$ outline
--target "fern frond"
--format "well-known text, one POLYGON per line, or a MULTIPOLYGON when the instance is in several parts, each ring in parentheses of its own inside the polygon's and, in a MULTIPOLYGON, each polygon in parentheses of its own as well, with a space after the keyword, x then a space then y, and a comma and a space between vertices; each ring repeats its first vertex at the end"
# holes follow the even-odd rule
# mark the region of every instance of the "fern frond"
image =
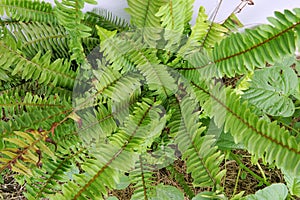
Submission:
POLYGON ((21 97, 17 95, 12 96, 2 95, 0 98, 0 104, 2 108, 2 112, 0 115, 1 118, 5 118, 7 117, 11 118, 15 115, 19 115, 23 113, 24 112, 30 112, 36 109, 36 108, 49 107, 54 107, 61 108, 65 106, 61 104, 60 105, 60 101, 59 97, 53 96, 48 97, 50 98, 43 98, 39 96, 35 95, 30 95, 32 94, 28 93, 26 95, 21 97))
POLYGON ((221 43, 214 48, 213 55, 217 70, 231 78, 236 74, 244 74, 255 69, 255 67, 264 67, 266 63, 273 64, 286 55, 294 54, 296 37, 299 37, 300 32, 298 27, 300 26, 300 15, 299 9, 295 9, 293 14, 291 11, 285 10, 284 14, 275 11, 276 18, 268 18, 272 25, 263 25, 259 26, 255 29, 247 30, 243 33, 232 34, 221 42, 221 43))
MULTIPOLYGON (((129 103, 131 97, 135 95, 135 93, 139 94, 141 85, 142 76, 138 73, 127 73, 122 75, 118 71, 106 66, 102 66, 99 63, 99 69, 93 70, 93 74, 94 78, 92 87, 96 90, 91 94, 93 98, 97 99, 99 103, 102 102, 108 102, 107 99, 110 99, 115 107, 111 109, 115 109, 123 103, 129 103)), ((86 97, 83 101, 85 103, 79 103, 75 106, 81 109, 80 107, 83 106, 85 107, 91 99, 91 97, 86 97)))
POLYGON ((239 31, 237 30, 243 27, 244 26, 238 18, 233 12, 222 24, 222 26, 223 26, 229 30, 231 34, 232 33, 239 31))
POLYGON ((151 99, 143 99, 143 102, 139 103, 139 101, 133 112, 133 115, 129 115, 128 119, 124 123, 124 127, 121 127, 119 132, 115 134, 111 139, 112 143, 121 144, 125 141, 133 140, 132 143, 128 143, 126 146, 126 150, 131 151, 145 152, 147 148, 147 145, 151 144, 153 139, 155 135, 160 134, 166 122, 166 117, 161 109, 158 102, 153 103, 151 99))
POLYGON ((201 47, 203 47, 209 51, 213 50, 220 41, 222 41, 222 38, 223 40, 225 35, 228 31, 226 28, 221 25, 217 23, 211 22, 210 26, 205 37, 201 41, 201 47))
POLYGON ((141 35, 146 43, 155 48, 157 40, 161 39, 160 32, 161 34, 161 29, 160 18, 154 15, 157 13, 164 2, 163 0, 151 1, 153 0, 128 0, 128 6, 130 7, 125 10, 130 14, 131 18, 130 19, 131 25, 135 26, 136 28, 141 29, 142 33, 141 35))
POLYGON ((6 15, 14 20, 23 21, 25 22, 34 21, 49 23, 57 23, 57 19, 54 14, 53 12, 52 5, 43 1, 41 2, 37 1, 25 0, 20 1, 18 0, 1 0, 0 3, 0 15, 4 16, 5 12, 7 14, 6 15))
POLYGON ((130 176, 129 176, 131 181, 134 185, 134 192, 131 198, 133 200, 148 199, 151 194, 151 189, 153 188, 152 183, 153 185, 153 170, 151 166, 147 166, 147 162, 145 158, 141 155, 140 154, 139 159, 136 163, 136 165, 135 169, 130 172, 130 176))
POLYGON ((191 53, 191 52, 199 49, 199 41, 200 41, 204 38, 207 33, 208 27, 209 29, 209 24, 206 22, 208 17, 205 12, 204 6, 203 8, 202 5, 199 9, 198 14, 195 25, 192 27, 191 34, 188 39, 186 43, 178 52, 179 55, 183 57, 187 56, 186 55, 191 53))
POLYGON ((44 55, 48 51, 52 51, 52 59, 62 58, 66 58, 70 57, 69 53, 68 44, 69 35, 63 27, 57 24, 57 25, 42 23, 35 22, 27 24, 25 23, 13 24, 15 30, 14 35, 18 41, 19 41, 23 44, 20 46, 20 50, 22 50, 27 57, 31 58, 35 56, 40 50, 44 55))
POLYGON ((4 95, 12 96, 16 94, 20 96, 25 96, 27 92, 29 93, 33 93, 36 95, 47 97, 51 95, 56 95, 67 98, 72 96, 72 91, 62 87, 56 86, 51 83, 47 84, 49 85, 40 84, 36 81, 28 81, 18 80, 18 82, 17 79, 13 82, 9 82, 1 87, 0 88, 0 95, 4 95))
POLYGON ((178 147, 187 163, 187 172, 190 172, 193 178, 193 184, 200 187, 209 186, 220 187, 221 180, 225 173, 225 169, 221 171, 219 166, 224 158, 224 157, 215 145, 214 145, 216 141, 212 135, 208 135, 202 136, 205 129, 198 120, 197 104, 191 97, 187 96, 180 100, 180 107, 182 115, 181 124, 177 134, 175 142, 178 143, 178 147))
POLYGON ((83 48, 81 39, 89 37, 90 35, 91 28, 81 23, 81 22, 84 18, 84 15, 82 11, 85 2, 90 3, 97 4, 97 2, 93 0, 71 0, 73 1, 63 0, 61 3, 56 0, 55 0, 56 6, 54 11, 59 23, 60 24, 64 26, 68 32, 70 36, 70 41, 69 46, 73 53, 71 57, 71 60, 76 60, 78 64, 82 64, 85 59, 84 49, 83 48))
POLYGON ((167 44, 165 48, 169 50, 178 47, 179 44, 185 27, 186 13, 190 13, 193 11, 189 10, 185 10, 185 9, 189 8, 185 6, 186 2, 187 1, 181 0, 169 0, 164 3, 159 9, 159 11, 154 15, 156 16, 160 18, 161 18, 161 26, 166 29, 165 30, 164 35, 164 39, 166 40, 167 44))
POLYGON ((43 154, 49 155, 52 159, 56 159, 53 152, 46 144, 47 140, 49 142, 48 131, 44 131, 28 130, 27 132, 15 131, 15 135, 19 137, 9 138, 4 138, 5 142, 16 145, 13 147, 5 148, 0 150, 1 157, 0 158, 0 173, 5 169, 11 169, 12 171, 20 173, 28 176, 33 174, 29 166, 35 165, 38 167, 42 167, 42 158, 43 154))
POLYGON ((162 93, 167 97, 174 94, 175 93, 177 89, 177 85, 175 83, 175 79, 171 74, 171 73, 167 67, 163 65, 154 65, 150 66, 147 65, 143 66, 139 66, 138 68, 145 78, 146 80, 145 84, 147 84, 149 88, 149 89, 155 91, 155 94, 161 95, 162 93))
MULTIPOLYGON (((85 163, 82 163, 81 168, 86 172, 79 174, 75 174, 72 180, 69 181, 62 186, 62 193, 64 194, 57 193, 54 195, 49 195, 51 199, 55 200, 86 199, 90 198, 93 199, 97 199, 101 200, 104 199, 102 195, 107 196, 107 190, 115 187, 115 184, 119 182, 119 173, 112 168, 105 165, 99 161, 94 159, 85 159, 85 163)), ((111 163, 107 163, 108 165, 111 163)))
POLYGON ((144 101, 137 104, 132 114, 117 133, 113 134, 109 139, 109 144, 102 142, 93 147, 89 147, 89 151, 97 160, 90 159, 82 164, 82 168, 85 172, 84 174, 76 175, 73 180, 63 186, 63 195, 58 194, 52 199, 77 199, 85 197, 95 199, 102 199, 102 195, 107 195, 107 188, 114 188, 116 183, 118 183, 119 171, 128 171, 133 168, 137 158, 137 152, 145 152, 147 148, 143 145, 149 135, 156 134, 161 131, 164 125, 160 126, 160 120, 164 119, 160 116, 162 111, 153 101, 144 99, 144 101))
POLYGON ((63 184, 73 179, 74 175, 80 173, 80 166, 87 158, 88 153, 85 147, 81 147, 77 142, 76 147, 71 145, 66 148, 61 147, 56 153, 56 161, 49 159, 44 161, 43 168, 39 168, 35 169, 34 173, 35 177, 34 179, 29 177, 28 183, 26 187, 25 197, 29 200, 33 200, 37 199, 46 198, 60 191, 63 184), (74 163, 78 163, 76 167, 74 163))
POLYGON ((72 110, 69 100, 70 99, 56 96, 51 96, 43 98, 38 96, 28 93, 24 96, 18 96, 17 94, 8 96, 4 94, 0 100, 2 109, 1 112, 0 130, 1 134, 0 139, 12 136, 14 131, 30 129, 37 129, 41 128, 49 130, 55 122, 62 120, 65 114, 71 112, 72 110))
POLYGON ((137 30, 133 33, 123 33, 115 36, 116 32, 111 32, 104 29, 100 27, 97 27, 100 38, 102 42, 101 42, 100 46, 106 59, 111 62, 114 62, 113 66, 116 66, 119 71, 121 65, 124 72, 129 70, 133 70, 133 67, 137 66, 142 67, 146 65, 158 65, 160 62, 156 55, 157 50, 150 46, 144 42, 141 36, 141 30, 137 30))
MULTIPOLYGON (((251 109, 247 102, 242 102, 239 95, 238 95, 229 88, 220 88, 215 90, 226 92, 226 98, 221 99, 217 96, 207 91, 199 85, 197 85, 199 92, 206 96, 209 95, 211 100, 206 103, 213 105, 219 105, 216 107, 221 107, 226 110, 225 117, 219 117, 219 120, 225 120, 225 124, 224 131, 232 134, 236 143, 242 143, 250 153, 260 158, 264 158, 269 163, 275 163, 278 167, 288 171, 294 174, 298 174, 300 169, 300 165, 299 161, 300 157, 300 153, 299 144, 294 136, 291 136, 288 131, 278 125, 276 121, 271 123, 268 121, 257 116, 251 109), (290 162, 283 161, 288 158, 290 162)), ((214 112, 212 117, 214 117, 220 113, 214 112)), ((223 116, 224 112, 220 115, 223 116)))
POLYGON ((9 69, 13 69, 11 74, 16 76, 19 72, 23 79, 27 80, 29 79, 36 80, 40 83, 47 84, 51 82, 55 85, 57 85, 68 88, 72 88, 74 83, 75 77, 75 72, 70 70, 70 63, 66 61, 59 59, 56 60, 52 63, 50 63, 51 57, 51 52, 49 51, 44 55, 42 57, 41 52, 38 53, 30 60, 27 58, 18 50, 16 42, 12 40, 8 41, 0 41, 0 54, 2 58, 0 65, 2 69, 6 70, 9 69))
POLYGON ((129 29, 129 25, 127 21, 123 19, 113 15, 112 13, 104 9, 96 8, 89 12, 85 13, 85 16, 83 22, 85 24, 91 28, 93 29, 92 35, 95 36, 97 36, 97 31, 95 28, 96 24, 97 25, 111 31, 117 30, 119 32, 125 31, 129 29))
MULTIPOLYGON (((106 107, 106 106, 102 104, 98 104, 96 109, 93 109, 93 111, 87 110, 81 110, 77 112, 81 119, 80 127, 79 125, 78 127, 77 134, 81 138, 84 143, 84 144, 89 145, 94 143, 97 144, 102 142, 107 138, 111 136, 111 134, 117 130, 117 124, 114 119, 119 119, 119 118, 115 116, 119 113, 117 112, 113 112, 107 108, 106 107)), ((108 107, 111 109, 110 105, 108 107)))

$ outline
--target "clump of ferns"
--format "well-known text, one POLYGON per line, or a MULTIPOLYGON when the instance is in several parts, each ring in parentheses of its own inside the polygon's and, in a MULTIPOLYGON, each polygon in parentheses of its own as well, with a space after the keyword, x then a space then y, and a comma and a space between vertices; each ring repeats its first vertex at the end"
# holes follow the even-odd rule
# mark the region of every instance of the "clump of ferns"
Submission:
POLYGON ((190 25, 193 0, 179 1, 173 6, 165 1, 144 1, 128 0, 128 12, 131 16, 131 27, 119 20, 99 11, 83 14, 81 10, 85 2, 89 4, 92 0, 78 0, 73 4, 66 1, 56 2, 55 9, 49 4, 27 1, 11 1, 3 0, 0 12, 4 12, 15 21, 11 24, 7 19, 1 29, 0 53, 2 57, 0 70, 1 92, 0 102, 3 106, 1 118, 0 129, 2 136, 0 166, 1 171, 7 168, 30 176, 26 177, 26 198, 31 199, 41 198, 62 199, 104 199, 113 188, 126 176, 135 187, 133 198, 147 199, 159 194, 160 186, 153 185, 153 171, 173 163, 179 151, 193 179, 193 187, 212 187, 211 197, 222 197, 223 187, 221 180, 227 172, 220 167, 225 155, 221 150, 222 138, 230 134, 231 150, 237 144, 247 150, 256 158, 263 158, 267 163, 274 164, 285 172, 287 176, 299 175, 299 143, 296 137, 268 116, 283 118, 294 117, 299 97, 299 86, 298 77, 290 66, 295 63, 294 52, 299 35, 300 10, 276 12, 275 17, 269 19, 272 25, 262 25, 242 33, 235 32, 237 24, 233 14, 223 25, 209 21, 203 6, 199 10, 195 25, 190 25), (221 78, 242 76, 236 88, 220 83, 221 78), (210 132, 209 126, 219 127, 220 135, 210 132), (92 51, 97 45, 101 54, 92 51), (100 60, 89 63, 95 57, 100 60), (91 52, 96 55, 87 56, 91 52))

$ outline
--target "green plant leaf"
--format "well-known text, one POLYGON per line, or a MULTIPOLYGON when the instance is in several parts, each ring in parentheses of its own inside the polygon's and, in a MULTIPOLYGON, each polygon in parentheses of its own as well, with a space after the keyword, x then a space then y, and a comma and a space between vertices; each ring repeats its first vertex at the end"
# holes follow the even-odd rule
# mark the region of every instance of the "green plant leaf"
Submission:
POLYGON ((256 192, 254 195, 249 195, 243 198, 243 200, 282 200, 287 198, 288 192, 286 185, 285 185, 281 183, 277 183, 279 184, 274 184, 256 192))
POLYGON ((125 189, 125 188, 129 186, 130 182, 129 178, 127 177, 129 176, 124 175, 120 177, 120 182, 116 185, 116 189, 119 190, 125 189))
POLYGON ((295 72, 291 68, 283 66, 275 66, 273 67, 267 68, 255 71, 251 84, 248 90, 245 91, 243 98, 248 100, 252 104, 256 106, 264 111, 268 114, 273 116, 277 116, 288 117, 293 115, 295 108, 292 100, 289 96, 298 92, 298 78, 295 72))
POLYGON ((282 170, 283 174, 284 174, 284 178, 287 184, 287 186, 291 194, 296 196, 299 197, 300 197, 300 174, 295 175, 297 176, 291 174, 288 172, 284 170, 282 170))
POLYGON ((200 193, 193 198, 192 200, 226 200, 227 198, 222 194, 217 194, 213 192, 202 192, 200 193))
POLYGON ((155 196, 150 199, 153 200, 171 200, 169 199, 176 200, 182 200, 184 199, 184 195, 180 190, 173 186, 159 184, 159 185, 156 186, 156 192, 155 196))

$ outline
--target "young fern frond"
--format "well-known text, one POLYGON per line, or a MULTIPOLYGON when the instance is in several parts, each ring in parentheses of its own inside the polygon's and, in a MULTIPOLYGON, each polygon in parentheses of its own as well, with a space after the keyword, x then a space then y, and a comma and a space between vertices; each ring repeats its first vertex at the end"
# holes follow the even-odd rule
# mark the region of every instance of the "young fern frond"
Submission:
POLYGON ((41 2, 37 1, 25 0, 20 1, 18 0, 1 0, 0 3, 0 15, 2 16, 6 15, 14 20, 27 22, 32 21, 48 23, 52 23, 56 24, 57 23, 57 19, 53 11, 52 5, 49 3, 41 2))
POLYGON ((85 59, 84 49, 83 48, 81 39, 89 37, 90 35, 91 28, 90 28, 80 22, 84 19, 84 15, 81 10, 83 9, 85 2, 87 3, 91 3, 95 4, 97 3, 93 0, 75 0, 71 2, 64 0, 61 3, 56 0, 55 0, 56 6, 54 11, 59 23, 60 24, 64 26, 68 32, 70 36, 70 41, 69 46, 73 53, 71 57, 71 60, 76 60, 80 65, 85 59))

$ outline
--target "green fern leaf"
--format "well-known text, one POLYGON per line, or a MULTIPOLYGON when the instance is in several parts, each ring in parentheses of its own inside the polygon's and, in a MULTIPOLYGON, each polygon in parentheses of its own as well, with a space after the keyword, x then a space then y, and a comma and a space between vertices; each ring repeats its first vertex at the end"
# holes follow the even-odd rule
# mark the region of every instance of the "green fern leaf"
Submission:
POLYGON ((69 56, 68 42, 69 36, 66 31, 63 27, 57 24, 56 25, 36 22, 37 23, 28 23, 30 24, 23 23, 13 24, 15 30, 14 35, 18 41, 22 44, 19 49, 22 50, 27 57, 31 58, 35 56, 40 50, 44 55, 48 51, 52 51, 52 59, 63 58, 68 58, 69 56))
POLYGON ((270 123, 270 122, 260 118, 249 108, 250 106, 245 102, 241 102, 240 97, 229 89, 227 87, 226 92, 226 103, 222 100, 211 94, 212 99, 211 103, 214 105, 217 104, 226 109, 226 114, 224 131, 232 134, 236 143, 242 143, 250 153, 264 159, 269 163, 275 163, 278 167, 286 170, 293 174, 298 174, 299 172, 300 165, 299 161, 300 157, 299 145, 295 137, 290 135, 288 131, 278 126, 276 121, 270 123), (283 162, 288 157, 291 162, 283 162))
POLYGON ((39 83, 48 84, 51 80, 54 85, 58 85, 69 88, 73 87, 75 77, 75 73, 70 70, 70 63, 60 59, 58 59, 52 63, 50 63, 51 55, 51 51, 48 51, 45 55, 41 56, 41 52, 37 53, 31 60, 27 59, 18 49, 17 46, 18 44, 11 39, 6 41, 0 41, 0 54, 3 59, 1 63, 1 68, 6 70, 7 69, 13 69, 12 75, 16 75, 17 73, 21 73, 22 79, 29 80, 27 79, 38 80, 39 83))
POLYGON ((159 11, 159 10, 164 1, 160 0, 155 1, 149 0, 128 0, 128 6, 130 7, 125 10, 130 14, 131 18, 130 20, 131 24, 139 29, 141 29, 142 33, 141 35, 146 43, 155 48, 157 40, 161 39, 160 32, 161 34, 161 29, 160 18, 154 15, 159 11))
POLYGON ((70 35, 71 40, 70 41, 69 46, 73 53, 71 57, 71 60, 76 60, 80 65, 85 59, 84 49, 83 48, 81 39, 89 37, 90 35, 91 28, 81 23, 81 22, 84 18, 84 15, 82 11, 85 2, 90 3, 96 3, 96 1, 90 0, 91 1, 83 0, 75 0, 71 2, 64 0, 61 3, 56 0, 55 1, 56 6, 55 9, 55 13, 57 17, 59 24, 63 25, 66 29, 70 35))
POLYGON ((147 160, 141 155, 140 154, 139 159, 136 163, 136 165, 135 169, 130 172, 130 179, 131 181, 134 185, 134 192, 131 198, 131 200, 150 199, 151 191, 153 188, 152 183, 153 185, 153 173, 151 167, 147 165, 147 160))
POLYGON ((85 13, 85 16, 83 22, 84 23, 88 26, 93 29, 93 34, 91 35, 96 36, 97 34, 97 30, 95 29, 96 25, 108 30, 111 31, 117 30, 118 32, 125 31, 129 29, 129 25, 126 20, 123 19, 113 15, 112 13, 104 9, 96 8, 89 12, 85 13))
POLYGON ((35 169, 34 173, 36 178, 29 177, 28 183, 26 186, 26 191, 25 195, 28 200, 33 200, 37 199, 46 198, 60 191, 62 187, 62 183, 66 183, 76 175, 74 174, 79 174, 79 169, 71 163, 77 162, 79 167, 86 159, 87 151, 85 148, 83 148, 77 144, 77 147, 73 146, 70 146, 65 149, 63 148, 56 152, 56 162, 51 159, 45 160, 42 168, 35 169), (68 177, 67 173, 72 173, 72 177, 68 177))
POLYGON ((7 16, 10 17, 15 20, 27 22, 30 21, 36 21, 48 23, 57 23, 57 20, 53 12, 52 5, 49 3, 36 1, 26 0, 18 1, 20 0, 1 0, 0 3, 0 15, 4 16, 5 12, 7 16))
POLYGON ((167 44, 165 48, 169 50, 171 50, 173 45, 175 49, 180 43, 181 38, 185 27, 185 13, 189 12, 184 5, 186 1, 182 0, 169 0, 164 3, 159 9, 159 11, 154 15, 156 16, 160 18, 161 18, 161 26, 166 29, 164 34, 164 38, 167 42, 167 44))
POLYGON ((272 25, 262 25, 254 29, 247 30, 243 33, 238 33, 230 35, 229 37, 225 39, 214 49, 213 53, 214 61, 218 70, 223 74, 232 77, 236 74, 244 74, 255 69, 255 67, 264 67, 266 63, 273 64, 284 56, 294 54, 295 50, 295 36, 299 34, 300 15, 299 9, 295 9, 295 14, 287 10, 282 15, 278 12, 275 13, 277 18, 268 18, 272 25))
POLYGON ((208 136, 201 136, 206 128, 200 127, 201 125, 198 121, 198 112, 194 111, 197 109, 197 105, 194 100, 189 97, 184 97, 180 103, 180 107, 182 115, 182 120, 181 124, 182 128, 179 128, 175 142, 178 143, 179 150, 183 153, 183 157, 187 162, 187 171, 192 173, 193 180, 193 184, 200 187, 209 186, 220 186, 222 177, 224 176, 225 172, 224 170, 220 171, 219 166, 222 161, 224 156, 217 149, 214 145, 216 141, 212 135, 208 136))

